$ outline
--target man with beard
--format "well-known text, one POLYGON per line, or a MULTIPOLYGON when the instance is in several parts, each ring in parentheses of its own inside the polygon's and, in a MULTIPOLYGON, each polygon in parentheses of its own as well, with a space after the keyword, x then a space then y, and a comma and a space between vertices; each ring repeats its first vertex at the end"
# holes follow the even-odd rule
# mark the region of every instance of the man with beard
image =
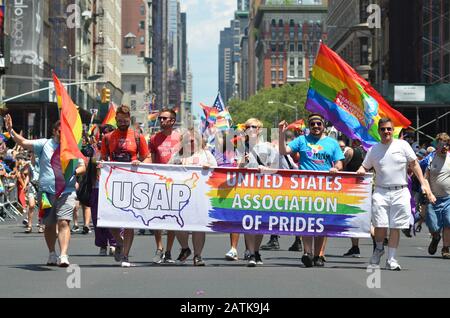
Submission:
MULTIPOLYGON (((180 133, 173 128, 176 122, 176 111, 169 109, 163 109, 158 118, 160 122, 161 131, 153 135, 150 139, 149 144, 149 148, 152 154, 152 162, 156 164, 168 164, 173 155, 178 152, 181 137, 180 133)), ((162 238, 162 231, 158 230, 154 231, 157 250, 153 259, 153 262, 157 264, 163 263, 174 263, 171 256, 171 250, 173 246, 175 235, 175 231, 167 231, 167 245, 166 251, 164 254, 162 238)))
MULTIPOLYGON (((288 155, 294 153, 300 153, 300 159, 299 164, 300 170, 315 171, 325 171, 335 174, 343 169, 343 161, 345 158, 336 140, 325 135, 325 121, 321 114, 311 114, 308 119, 310 134, 306 136, 301 136, 293 141, 287 146, 284 141, 286 132, 288 125, 286 121, 281 122, 279 125, 280 140, 279 149, 281 155, 288 155)), ((304 254, 301 260, 307 268, 315 266, 320 267, 324 267, 324 257, 320 253, 324 250, 325 242, 325 237, 314 237, 314 258, 313 255, 313 237, 303 236, 304 254)))
MULTIPOLYGON (((142 134, 139 134, 130 128, 131 121, 130 108, 125 105, 121 105, 116 112, 116 120, 118 128, 109 134, 104 136, 102 142, 101 154, 104 161, 123 162, 130 162, 133 166, 138 166, 141 162, 146 163, 151 163, 151 158, 145 138, 142 134)), ((131 267, 128 257, 134 238, 134 229, 125 229, 123 239, 120 234, 120 229, 112 229, 111 232, 118 244, 115 253, 115 261, 120 262, 122 267, 131 267)))

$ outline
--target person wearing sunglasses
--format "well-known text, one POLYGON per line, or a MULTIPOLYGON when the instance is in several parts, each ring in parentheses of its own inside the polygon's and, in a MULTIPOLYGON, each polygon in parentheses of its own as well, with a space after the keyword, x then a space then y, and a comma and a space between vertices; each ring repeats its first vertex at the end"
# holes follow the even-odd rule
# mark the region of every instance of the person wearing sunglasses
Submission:
POLYGON ((433 255, 437 252, 437 248, 441 239, 441 233, 443 230, 443 247, 441 252, 443 259, 450 259, 450 171, 450 136, 446 133, 440 133, 436 139, 437 145, 435 154, 429 164, 425 173, 425 177, 430 184, 431 190, 436 197, 436 205, 428 204, 428 212, 426 216, 426 223, 432 235, 432 240, 428 249, 429 254, 433 255))
POLYGON ((408 186, 408 167, 415 174, 421 185, 423 193, 427 196, 430 202, 433 203, 437 200, 432 193, 428 183, 424 177, 415 153, 409 144, 403 140, 394 139, 394 125, 391 119, 387 118, 381 118, 378 124, 378 132, 381 137, 381 142, 370 149, 357 173, 363 175, 374 168, 376 174, 375 187, 372 199, 372 223, 375 228, 375 233, 376 247, 370 260, 370 264, 379 266, 382 257, 385 253, 383 243, 389 228, 388 258, 386 262, 387 270, 400 271, 401 267, 395 257, 399 245, 400 235, 400 230, 405 229, 409 229, 410 224, 411 206, 411 195, 408 186))
MULTIPOLYGON (((325 120, 323 116, 319 114, 311 114, 308 119, 310 134, 305 136, 301 136, 286 145, 284 141, 286 132, 288 125, 286 121, 279 123, 279 147, 281 155, 288 155, 294 153, 300 153, 300 159, 299 164, 300 170, 315 171, 326 171, 334 174, 343 169, 343 165, 344 155, 337 141, 325 135, 325 120)), ((309 236, 303 236, 304 254, 301 259, 306 268, 315 266, 323 268, 325 260, 323 254, 325 247, 326 241, 324 237, 314 237, 314 253, 313 250, 313 238, 309 236)))
MULTIPOLYGON (((179 149, 181 134, 173 128, 176 122, 177 113, 174 110, 166 108, 161 111, 158 119, 160 123, 161 131, 155 134, 150 138, 148 146, 152 156, 152 162, 156 164, 168 164, 172 157, 179 149)), ((175 238, 175 231, 167 231, 167 240, 166 251, 164 252, 162 237, 162 230, 155 230, 154 233, 157 249, 152 260, 155 264, 167 263, 171 264, 175 262, 171 256, 171 252, 175 238)))

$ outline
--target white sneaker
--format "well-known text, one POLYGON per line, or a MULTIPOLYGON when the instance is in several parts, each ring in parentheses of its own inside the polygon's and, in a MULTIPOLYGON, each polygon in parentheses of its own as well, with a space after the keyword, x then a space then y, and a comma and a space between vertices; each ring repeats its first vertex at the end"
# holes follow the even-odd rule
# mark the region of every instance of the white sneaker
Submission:
POLYGON ((231 248, 229 252, 225 254, 225 258, 228 260, 233 261, 237 261, 238 259, 238 254, 236 250, 237 249, 231 248))
POLYGON ((122 259, 121 263, 121 267, 123 268, 127 268, 134 267, 131 262, 130 263, 128 257, 125 257, 125 255, 122 259))
POLYGON ((393 271, 401 271, 401 267, 398 263, 398 261, 394 259, 391 259, 386 261, 386 269, 393 271))
POLYGON ((164 254, 163 250, 158 249, 155 253, 155 255, 152 260, 153 263, 156 264, 161 264, 164 260, 164 254))
POLYGON ((370 260, 370 264, 373 265, 379 265, 381 260, 381 258, 385 253, 384 249, 382 250, 380 250, 376 248, 374 251, 372 256, 370 260))
POLYGON ((99 256, 107 256, 107 248, 101 247, 99 252, 99 256))
POLYGON ((116 248, 114 246, 110 246, 109 249, 109 256, 114 256, 116 248))
POLYGON ((56 252, 51 252, 49 255, 47 263, 47 266, 57 266, 58 264, 58 254, 57 256, 56 252))
POLYGON ((64 268, 69 267, 70 265, 69 260, 67 255, 61 255, 59 258, 58 266, 64 268))

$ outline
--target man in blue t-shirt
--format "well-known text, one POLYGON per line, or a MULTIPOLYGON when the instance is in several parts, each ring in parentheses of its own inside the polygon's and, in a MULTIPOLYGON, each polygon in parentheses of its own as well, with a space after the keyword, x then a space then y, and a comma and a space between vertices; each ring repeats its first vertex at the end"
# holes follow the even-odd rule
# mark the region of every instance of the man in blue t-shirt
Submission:
POLYGON ((44 210, 45 214, 43 220, 45 227, 44 235, 49 251, 48 266, 68 267, 70 265, 67 253, 70 239, 70 221, 72 220, 76 197, 75 188, 76 177, 85 173, 86 170, 83 159, 80 159, 74 174, 68 182, 66 183, 61 167, 60 150, 60 146, 61 126, 58 120, 53 126, 53 136, 51 139, 29 140, 20 135, 14 131, 11 115, 6 115, 4 119, 6 127, 11 136, 18 145, 27 150, 34 152, 35 156, 39 161, 40 170, 39 181, 39 201, 43 202, 48 201, 52 206, 44 210), (59 258, 55 250, 56 240, 58 239, 61 251, 59 258))
MULTIPOLYGON (((326 171, 334 174, 343 169, 343 161, 345 158, 339 146, 338 142, 334 139, 326 136, 325 131, 325 121, 321 114, 311 114, 308 120, 310 134, 306 136, 301 136, 291 142, 288 146, 284 143, 286 130, 288 125, 285 121, 281 122, 279 126, 280 139, 279 148, 281 155, 288 155, 294 153, 300 153, 299 170, 318 171, 326 171)), ((303 264, 307 267, 317 266, 324 267, 324 258, 322 254, 325 246, 325 237, 314 237, 314 256, 313 258, 312 237, 303 236, 304 252, 302 259, 303 264)))

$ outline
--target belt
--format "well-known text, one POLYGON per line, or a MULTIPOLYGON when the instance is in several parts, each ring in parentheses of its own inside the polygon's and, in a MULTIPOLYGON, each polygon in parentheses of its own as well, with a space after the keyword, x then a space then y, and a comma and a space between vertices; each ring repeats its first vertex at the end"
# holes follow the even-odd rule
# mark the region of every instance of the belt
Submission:
POLYGON ((390 186, 392 187, 377 186, 377 187, 387 190, 399 190, 409 187, 406 185, 402 185, 404 186, 390 186))

